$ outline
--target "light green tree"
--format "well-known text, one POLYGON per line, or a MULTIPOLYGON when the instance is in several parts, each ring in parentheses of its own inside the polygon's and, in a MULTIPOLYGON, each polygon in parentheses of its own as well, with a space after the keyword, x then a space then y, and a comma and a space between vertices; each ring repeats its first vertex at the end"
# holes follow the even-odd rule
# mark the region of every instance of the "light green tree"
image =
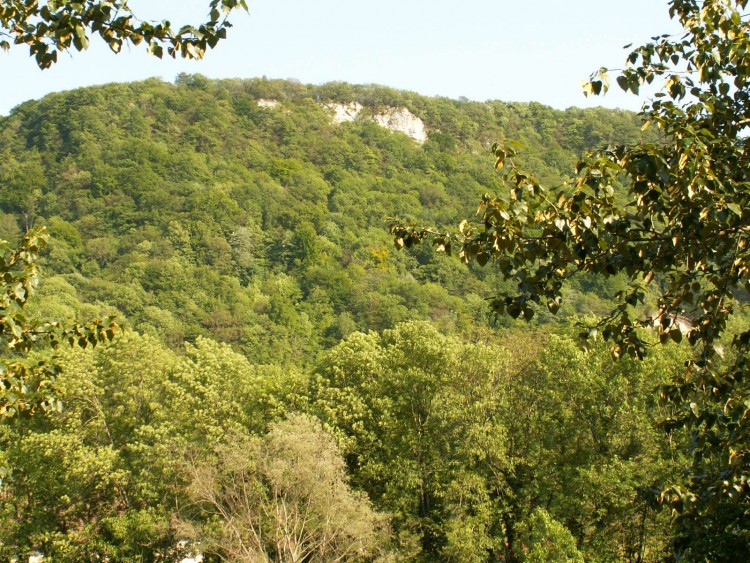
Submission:
POLYGON ((107 346, 62 349, 58 359, 57 400, 62 400, 65 408, 51 416, 19 417, 11 424, 0 425, 0 464, 8 467, 0 496, 0 556, 20 557, 36 549, 57 561, 80 561, 108 557, 114 560, 150 559, 174 553, 180 537, 175 526, 180 507, 190 505, 185 459, 209 458, 215 448, 233 449, 232 437, 260 435, 295 406, 306 382, 299 373, 270 366, 254 366, 228 346, 200 338, 180 357, 153 338, 126 331, 107 346))
POLYGON ((126 558, 153 554, 157 549, 168 550, 176 543, 169 521, 168 505, 177 460, 170 434, 175 413, 164 412, 167 402, 163 379, 176 362, 175 355, 151 339, 126 333, 110 346, 62 349, 58 359, 57 400, 64 401, 65 408, 51 416, 24 417, 2 426, 0 445, 2 460, 10 469, 0 497, 1 554, 8 558, 21 557, 36 549, 60 561, 88 560, 101 556, 126 558), (145 354, 150 359, 146 365, 141 361, 145 354))
POLYGON ((550 516, 544 509, 538 508, 531 515, 521 526, 519 541, 522 561, 530 563, 583 563, 585 559, 576 546, 576 542, 569 530, 550 516))
POLYGON ((17 249, 12 249, 7 241, 0 241, 0 344, 8 349, 0 358, 0 418, 13 418, 20 413, 61 408, 61 404, 55 395, 55 377, 58 371, 57 366, 40 358, 30 359, 26 356, 32 349, 41 350, 46 345, 56 347, 62 343, 84 347, 111 340, 114 336, 116 327, 112 319, 87 325, 72 324, 65 326, 57 322, 35 322, 28 320, 23 309, 39 283, 39 271, 36 261, 39 253, 46 245, 49 238, 43 229, 27 232, 17 249))
MULTIPOLYGON (((312 408, 335 432, 351 468, 353 483, 369 493, 379 508, 393 514, 393 526, 404 555, 419 560, 481 561, 504 554, 515 496, 509 481, 517 462, 507 428, 516 408, 509 402, 508 385, 521 364, 514 362, 510 351, 478 344, 469 346, 441 334, 430 323, 410 322, 379 334, 354 333, 324 357, 313 383, 312 408)), ((534 359, 527 349, 518 348, 519 358, 534 359)))
POLYGON ((197 460, 189 465, 191 496, 211 518, 204 526, 191 526, 203 549, 236 562, 279 561, 299 562, 372 561, 384 545, 386 518, 372 510, 366 495, 350 490, 347 481, 345 464, 331 435, 313 418, 303 415, 291 415, 288 419, 274 423, 262 438, 236 434, 229 443, 216 448, 213 456, 206 460, 197 460))

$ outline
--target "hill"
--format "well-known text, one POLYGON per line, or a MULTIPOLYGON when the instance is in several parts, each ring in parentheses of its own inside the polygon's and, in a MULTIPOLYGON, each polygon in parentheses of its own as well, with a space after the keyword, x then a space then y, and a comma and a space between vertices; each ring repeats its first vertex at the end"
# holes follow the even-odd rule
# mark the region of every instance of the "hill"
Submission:
POLYGON ((612 361, 605 343, 582 351, 566 318, 604 310, 620 279, 583 278, 571 289, 557 318, 539 310, 530 328, 490 317, 485 300, 503 284, 493 268, 467 267, 427 246, 397 252, 387 232, 388 216, 445 226, 469 215, 483 193, 502 190, 488 147, 499 138, 518 138, 527 146, 523 158, 547 182, 562 182, 581 150, 616 141, 636 142, 642 134, 636 114, 607 110, 553 110, 540 105, 430 98, 380 87, 333 84, 314 86, 266 79, 218 81, 182 74, 173 85, 156 80, 75 90, 24 103, 0 121, 0 238, 16 241, 27 227, 46 224, 53 237, 38 295, 28 309, 32 316, 72 321, 116 312, 125 330, 107 346, 42 350, 32 357, 58 366, 52 385, 65 408, 0 424, 0 557, 19 560, 36 551, 55 561, 175 561, 202 551, 210 561, 563 561, 664 560, 669 557, 670 521, 654 496, 684 473, 688 439, 680 430, 665 434, 654 421, 670 417, 669 408, 655 400, 653 388, 683 370, 686 347, 660 347, 644 362, 612 361))
MULTIPOLYGON (((0 236, 12 240, 28 226, 46 224, 55 240, 45 262, 47 277, 42 289, 45 310, 69 318, 98 311, 117 312, 132 328, 157 336, 175 348, 202 335, 231 343, 254 361, 303 362, 355 330, 383 330, 409 319, 430 319, 445 331, 466 333, 493 323, 482 302, 500 283, 491 270, 470 269, 425 247, 405 254, 394 250, 385 229, 388 216, 447 226, 470 214, 483 193, 501 189, 487 148, 499 138, 515 138, 526 144, 526 163, 548 182, 565 178, 579 151, 616 141, 633 141, 641 135, 636 114, 602 109, 556 111, 535 103, 470 102, 427 97, 382 87, 336 83, 314 86, 265 79, 210 81, 201 76, 180 75, 174 85, 155 80, 132 84, 116 84, 56 94, 21 105, 0 122, 0 183, 0 236)), ((595 313, 601 310, 595 279, 572 293, 567 312, 595 313)))

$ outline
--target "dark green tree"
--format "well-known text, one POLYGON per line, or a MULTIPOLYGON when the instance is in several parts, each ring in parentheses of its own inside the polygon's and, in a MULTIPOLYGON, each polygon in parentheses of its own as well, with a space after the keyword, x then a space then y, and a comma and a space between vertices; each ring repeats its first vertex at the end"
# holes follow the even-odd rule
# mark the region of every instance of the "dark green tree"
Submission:
POLYGON ((3 0, 0 4, 0 48, 7 50, 12 45, 27 45, 40 68, 48 68, 58 60, 58 53, 73 49, 80 51, 87 49, 92 35, 98 35, 116 54, 121 51, 123 44, 146 45, 149 53, 161 58, 166 45, 168 56, 201 59, 208 48, 213 48, 222 39, 226 37, 226 29, 231 26, 226 16, 233 10, 240 8, 247 10, 245 0, 210 0, 208 20, 198 26, 186 25, 177 30, 173 30, 169 21, 153 22, 140 20, 130 9, 127 0, 101 1, 93 0, 77 1, 50 0, 45 2, 16 0, 3 0))
MULTIPOLYGON (((678 406, 678 415, 664 423, 667 428, 688 427, 693 433, 693 462, 687 481, 663 492, 662 498, 676 513, 676 554, 692 560, 702 558, 729 560, 745 556, 750 538, 750 451, 748 355, 750 351, 750 332, 736 331, 722 360, 719 343, 738 304, 737 296, 750 289, 749 149, 746 141, 750 112, 750 33, 746 0, 671 0, 669 11, 685 30, 680 36, 659 36, 628 54, 628 67, 617 74, 618 86, 637 94, 642 85, 663 80, 663 88, 643 108, 644 127, 657 127, 663 136, 660 142, 615 146, 585 154, 577 163, 575 179, 551 190, 517 165, 518 146, 511 142, 500 143, 493 149, 508 192, 483 196, 477 221, 462 223, 457 234, 398 224, 391 229, 400 248, 429 238, 441 251, 457 250, 465 262, 492 263, 515 290, 495 297, 491 304, 496 312, 532 318, 537 304, 556 312, 561 303, 564 283, 575 274, 628 275, 628 287, 617 294, 617 307, 586 334, 610 340, 615 355, 646 356, 648 345, 642 328, 654 327, 662 342, 687 338, 696 351, 683 374, 662 390, 662 396, 678 406), (634 307, 645 300, 648 290, 658 294, 655 310, 634 307)), ((586 93, 601 94, 608 88, 607 69, 602 68, 585 87, 586 93)))

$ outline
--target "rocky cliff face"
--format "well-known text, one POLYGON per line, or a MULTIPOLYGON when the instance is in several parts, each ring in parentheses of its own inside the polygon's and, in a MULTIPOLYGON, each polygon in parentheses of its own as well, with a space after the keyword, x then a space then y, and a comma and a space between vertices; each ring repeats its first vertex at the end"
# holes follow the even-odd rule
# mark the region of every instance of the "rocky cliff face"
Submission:
POLYGON ((388 128, 392 130, 401 132, 409 136, 419 143, 424 143, 427 139, 427 132, 421 119, 410 112, 405 108, 390 108, 387 112, 379 114, 373 116, 373 120, 380 125, 388 128))
POLYGON ((333 115, 332 119, 334 123, 339 124, 345 122, 356 120, 364 106, 356 102, 352 102, 348 104, 327 104, 325 107, 333 112, 333 115))
MULTIPOLYGON (((420 144, 424 143, 427 139, 427 131, 421 119, 404 107, 399 108, 387 108, 381 113, 372 115, 369 119, 388 129, 406 134, 420 144)), ((344 104, 331 103, 323 105, 331 114, 331 121, 336 124, 353 121, 359 118, 364 107, 356 101, 344 104)), ((259 107, 274 108, 278 105, 278 100, 268 99, 258 99, 257 103, 259 107)))
MULTIPOLYGON (((376 123, 393 131, 401 132, 409 136, 417 142, 421 144, 427 140, 427 131, 421 119, 402 107, 403 108, 388 108, 383 112, 378 114, 372 115, 371 119, 376 123)), ((332 114, 332 123, 339 124, 358 119, 363 108, 362 105, 356 102, 352 102, 347 104, 326 104, 325 106, 332 114)))
POLYGON ((257 104, 259 107, 274 108, 278 105, 278 101, 277 100, 269 99, 257 99, 257 104))

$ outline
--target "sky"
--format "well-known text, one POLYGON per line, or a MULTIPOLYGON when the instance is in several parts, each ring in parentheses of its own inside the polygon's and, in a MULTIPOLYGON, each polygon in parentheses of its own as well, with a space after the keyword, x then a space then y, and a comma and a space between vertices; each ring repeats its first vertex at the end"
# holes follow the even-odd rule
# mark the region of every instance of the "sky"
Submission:
MULTIPOLYGON (((42 98, 46 93, 90 85, 158 77, 171 82, 180 72, 199 73, 212 78, 293 78, 312 85, 341 80, 358 84, 375 83, 428 95, 476 100, 535 101, 557 108, 602 106, 639 110, 645 98, 622 94, 615 85, 605 97, 584 98, 580 85, 591 72, 603 66, 614 69, 622 67, 627 54, 624 45, 644 43, 652 36, 680 30, 669 18, 667 0, 462 0, 380 0, 376 2, 356 2, 340 0, 248 0, 250 13, 235 12, 227 39, 201 61, 159 60, 133 46, 114 56, 105 45, 93 41, 88 52, 63 55, 51 70, 39 71, 24 45, 0 54, 0 65, 7 84, 0 88, 0 114, 5 115, 24 100, 42 98)), ((210 0, 130 0, 131 9, 142 19, 169 19, 175 27, 202 22, 210 0)))

